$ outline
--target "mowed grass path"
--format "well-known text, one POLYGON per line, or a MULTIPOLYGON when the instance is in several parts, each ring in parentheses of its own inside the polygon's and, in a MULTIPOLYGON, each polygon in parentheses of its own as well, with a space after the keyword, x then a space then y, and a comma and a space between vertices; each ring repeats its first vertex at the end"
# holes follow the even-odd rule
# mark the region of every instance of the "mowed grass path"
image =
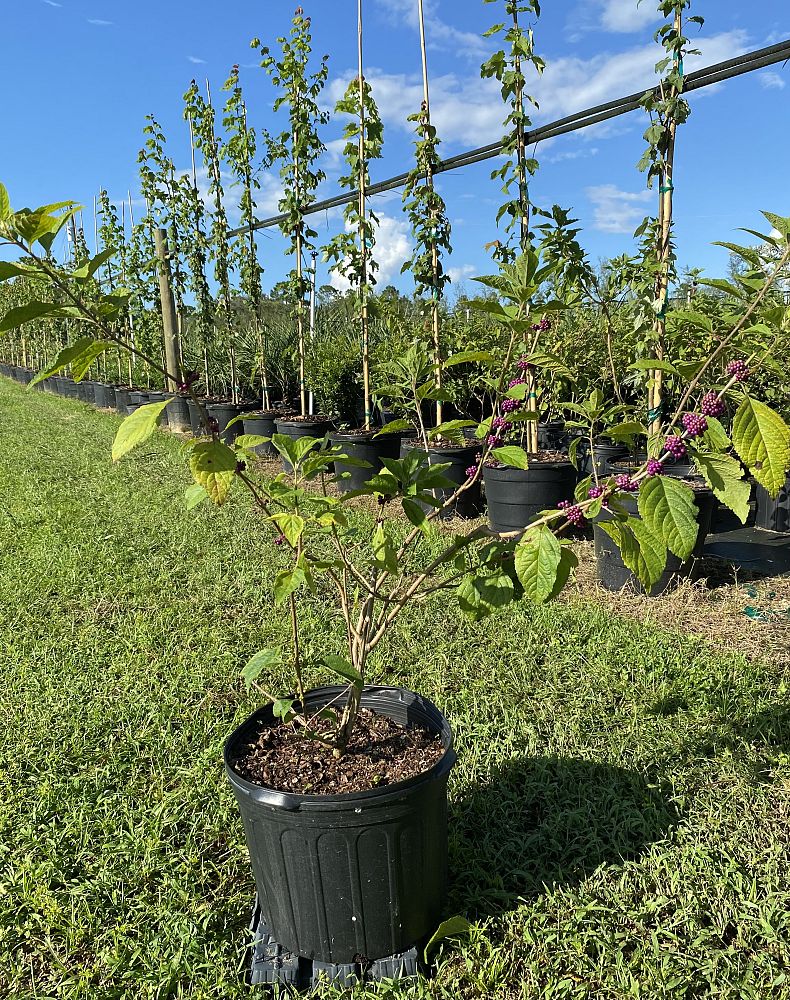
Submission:
MULTIPOLYGON (((221 768, 222 739, 255 705, 238 676, 251 652, 283 637, 284 617, 271 606, 268 586, 282 556, 261 537, 242 493, 222 510, 182 508, 188 475, 175 440, 162 434, 129 459, 113 466, 108 455, 118 421, 76 402, 28 392, 2 378, 0 395, 0 996, 19 998, 241 997, 250 992, 241 979, 253 885, 237 812, 221 768)), ((475 924, 469 940, 443 948, 433 980, 379 989, 379 996, 447 998, 790 998, 790 718, 787 669, 716 652, 682 633, 661 633, 583 605, 521 606, 478 627, 467 623, 453 605, 437 602, 411 611, 377 659, 375 681, 402 683, 436 700, 454 724, 460 761, 451 780, 451 893, 447 913, 465 913, 475 924)), ((333 625, 320 596, 312 606, 317 631, 333 625)))

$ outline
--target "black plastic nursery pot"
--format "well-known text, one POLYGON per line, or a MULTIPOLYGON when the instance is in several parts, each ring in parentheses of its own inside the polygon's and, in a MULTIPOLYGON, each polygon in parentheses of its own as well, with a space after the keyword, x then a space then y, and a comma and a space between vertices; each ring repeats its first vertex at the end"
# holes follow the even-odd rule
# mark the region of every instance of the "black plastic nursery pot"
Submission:
POLYGON ((756 527, 775 532, 784 533, 790 533, 790 472, 776 498, 772 499, 767 490, 760 484, 756 483, 756 527))
POLYGON ((228 424, 237 417, 254 409, 256 404, 249 402, 213 401, 208 400, 204 404, 208 413, 209 418, 216 420, 221 440, 231 444, 242 431, 242 425, 239 421, 228 428, 228 424))
POLYGON ((537 438, 538 448, 544 450, 566 450, 570 440, 570 436, 565 427, 565 422, 561 420, 554 421, 539 422, 537 428, 537 438))
POLYGON ((130 397, 131 391, 129 388, 115 387, 115 407, 118 414, 124 416, 128 414, 128 409, 130 402, 130 397))
MULTIPOLYGON (((270 437, 276 432, 276 421, 280 419, 286 419, 294 414, 291 410, 284 409, 258 410, 245 414, 243 422, 244 434, 249 434, 270 437)), ((261 456, 276 455, 277 451, 270 441, 252 448, 254 453, 261 456)))
MULTIPOLYGON (((438 489, 432 491, 435 498, 443 504, 451 496, 455 489, 467 481, 467 470, 476 463, 477 456, 481 449, 480 443, 459 446, 455 445, 442 448, 431 446, 426 451, 416 438, 402 438, 399 452, 403 458, 411 451, 416 449, 428 455, 428 465, 449 464, 448 468, 443 471, 443 475, 455 484, 454 488, 438 489)), ((459 496, 454 503, 439 515, 443 519, 458 516, 464 518, 473 518, 479 516, 483 508, 482 492, 479 479, 459 496)), ((429 513, 432 508, 426 505, 425 508, 429 513)))
POLYGON ((114 391, 112 386, 102 382, 94 382, 94 403, 97 408, 106 409, 114 407, 114 391))
POLYGON ((329 434, 329 441, 332 445, 341 447, 344 453, 350 457, 369 463, 369 467, 357 467, 336 461, 333 466, 337 475, 346 474, 338 482, 339 489, 344 492, 363 488, 365 483, 383 468, 382 459, 399 459, 402 438, 401 434, 387 434, 375 438, 376 430, 365 432, 350 433, 334 432, 329 434))
POLYGON ((554 461, 544 462, 530 460, 528 469, 483 467, 483 475, 490 527, 497 532, 507 532, 523 529, 541 512, 548 509, 555 509, 560 501, 573 498, 578 474, 570 461, 554 461))
POLYGON ((168 426, 171 430, 183 433, 188 433, 191 429, 191 424, 190 413, 188 403, 188 397, 180 394, 167 394, 171 396, 171 400, 165 411, 168 426))
MULTIPOLYGON (((421 724, 441 734, 445 752, 432 768, 408 780, 358 793, 325 796, 277 792, 248 782, 234 770, 234 762, 262 728, 275 724, 270 705, 253 715, 229 736, 224 753, 225 769, 239 804, 262 914, 268 931, 283 948, 310 960, 341 964, 373 960, 402 953, 434 932, 441 921, 447 883, 447 780, 456 759, 450 726, 433 703, 403 688, 370 686, 362 693, 362 705, 403 725, 421 724)), ((339 696, 344 689, 336 686, 315 689, 306 695, 306 705, 317 710, 339 696)))
MULTIPOLYGON (((627 588, 645 596, 658 596, 677 586, 682 579, 696 579, 700 571, 700 561, 718 502, 712 491, 705 489, 694 490, 695 500, 698 510, 698 535, 691 557, 684 562, 668 551, 666 568, 649 592, 623 562, 619 549, 606 532, 600 527, 600 523, 614 519, 613 515, 605 510, 593 525, 593 530, 598 582, 607 591, 618 592, 627 588)), ((638 499, 632 495, 619 498, 630 514, 638 517, 638 499)))
POLYGON ((95 392, 94 394, 95 385, 93 381, 89 380, 83 380, 78 383, 78 398, 85 403, 94 404, 95 400, 95 392))

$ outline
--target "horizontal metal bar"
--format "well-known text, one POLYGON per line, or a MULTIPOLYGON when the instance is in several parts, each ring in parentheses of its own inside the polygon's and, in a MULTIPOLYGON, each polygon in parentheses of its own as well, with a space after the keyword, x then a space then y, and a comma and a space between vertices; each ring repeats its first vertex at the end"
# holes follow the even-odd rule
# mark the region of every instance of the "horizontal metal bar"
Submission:
MULTIPOLYGON (((684 92, 690 92, 790 59, 790 39, 701 69, 687 75, 684 81, 684 92)), ((638 108, 648 90, 643 90, 585 110, 536 128, 525 134, 525 143, 530 146, 545 140, 577 131, 630 112, 638 108)), ((502 142, 499 141, 441 160, 434 172, 438 174, 496 157, 502 153, 502 142)), ((308 206, 304 211, 305 216, 343 206, 358 199, 358 192, 353 191, 339 194, 308 206)), ((367 189, 367 195, 372 196, 405 186, 411 172, 406 172, 370 185, 367 189)), ((289 218, 285 213, 254 222, 252 227, 245 226, 230 231, 229 236, 234 237, 274 226, 280 225, 289 218)))

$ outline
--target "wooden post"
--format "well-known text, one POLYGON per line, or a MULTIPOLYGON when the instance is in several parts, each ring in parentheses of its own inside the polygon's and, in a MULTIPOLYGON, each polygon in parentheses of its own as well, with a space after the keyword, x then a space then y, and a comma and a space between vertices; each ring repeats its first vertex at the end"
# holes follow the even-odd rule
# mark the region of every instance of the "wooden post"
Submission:
POLYGON ((165 367, 169 375, 165 389, 175 392, 182 379, 180 368, 180 351, 178 329, 178 320, 172 288, 169 256, 166 230, 154 226, 153 231, 158 262, 158 269, 164 345, 165 367))

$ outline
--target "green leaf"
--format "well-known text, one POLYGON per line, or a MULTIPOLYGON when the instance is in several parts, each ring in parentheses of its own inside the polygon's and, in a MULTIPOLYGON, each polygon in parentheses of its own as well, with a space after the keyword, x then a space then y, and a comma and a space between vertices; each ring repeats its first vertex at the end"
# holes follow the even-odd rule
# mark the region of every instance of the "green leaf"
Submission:
POLYGON ((561 557, 554 586, 547 599, 549 601, 553 600, 559 595, 566 585, 570 577, 571 571, 579 565, 579 559, 570 547, 564 544, 561 548, 561 557))
POLYGON ((517 446, 506 445, 498 448, 493 449, 492 453, 494 457, 504 465, 510 467, 523 470, 529 469, 529 458, 525 450, 517 446))
POLYGON ((165 409, 171 400, 161 402, 151 403, 139 407, 124 419, 117 432, 112 447, 112 458, 115 462, 128 453, 134 448, 149 438, 158 424, 165 409))
POLYGON ((278 698, 272 702, 272 710, 274 718, 280 718, 285 723, 290 722, 295 716, 295 712, 293 711, 294 699, 284 698, 278 698))
POLYGON ((11 210, 10 199, 6 187, 0 182, 0 221, 4 221, 10 218, 12 213, 11 210))
POLYGON ((734 446, 740 458, 758 482, 775 498, 784 483, 790 462, 790 429, 778 414, 765 404, 745 395, 733 420, 732 437, 734 446))
POLYGON ((424 534, 428 534, 429 530, 429 523, 425 512, 421 506, 414 500, 407 497, 402 497, 401 503, 408 520, 424 534))
POLYGON ((790 239, 790 218, 786 217, 782 217, 773 213, 763 211, 762 213, 772 226, 787 239, 790 239))
POLYGON ((731 448, 731 441, 729 436, 721 423, 717 418, 708 416, 707 418, 707 429, 704 433, 703 440, 710 449, 716 451, 723 451, 731 448))
POLYGON ((303 518, 297 514, 286 512, 283 512, 272 515, 271 520, 276 523, 281 532, 292 546, 296 546, 304 530, 305 522, 303 518))
POLYGON ((466 363, 482 363, 488 365, 495 363, 495 358, 490 352, 484 351, 464 351, 452 355, 443 361, 441 367, 450 367, 466 363))
POLYGON ((744 480, 742 467, 732 456, 724 454, 713 454, 694 449, 692 453, 695 466, 702 475, 719 501, 735 513, 744 525, 749 515, 749 502, 751 491, 749 483, 744 480))
POLYGON ((395 573, 398 569, 398 563, 396 551, 390 542, 383 524, 378 524, 375 529, 373 536, 371 545, 374 564, 380 569, 385 570, 390 573, 395 573))
POLYGON ((235 447, 243 449, 251 449, 269 442, 271 440, 268 436, 252 434, 244 434, 238 436, 233 443, 235 447))
POLYGON ((429 956, 440 942, 447 939, 468 936, 472 930, 472 925, 467 919, 462 916, 453 916, 442 922, 426 944, 424 950, 423 958, 427 964, 429 960, 429 956))
POLYGON ((519 542, 515 550, 515 566, 517 575, 527 597, 534 602, 540 604, 548 600, 554 590, 561 561, 561 546, 559 541, 546 524, 527 532, 519 542))
POLYGON ((269 670, 281 666, 282 662, 281 652, 279 648, 266 648, 253 655, 242 670, 241 673, 248 687, 257 679, 264 670, 269 670))
POLYGON ((378 437, 387 434, 405 431, 412 429, 412 425, 408 420, 402 419, 396 419, 385 424, 373 437, 378 437))
POLYGON ((208 498, 208 494, 204 488, 197 484, 193 484, 185 490, 186 510, 192 510, 208 498))
POLYGON ((273 591, 275 604, 279 605, 302 585, 307 581, 307 577, 302 566, 296 565, 290 570, 284 570, 277 574, 274 585, 273 591))
POLYGON ((464 442, 463 429, 466 428, 476 426, 475 421, 458 419, 444 422, 431 429, 428 435, 429 440, 434 440, 439 437, 443 437, 449 440, 457 442, 464 442))
POLYGON ((666 567, 667 550, 664 544, 643 521, 635 518, 628 518, 627 522, 600 522, 600 526, 612 539, 620 551, 623 562, 642 584, 648 592, 658 580, 666 567))
POLYGON ((640 359, 629 366, 629 370, 642 371, 647 371, 658 370, 669 374, 676 375, 680 374, 676 366, 666 360, 652 359, 640 359))
POLYGON ((53 303, 46 303, 38 301, 33 301, 24 305, 10 309, 0 321, 0 333, 8 332, 36 319, 49 315, 63 314, 63 307, 53 303))
POLYGON ((111 345, 107 342, 88 337, 83 337, 61 350, 55 359, 36 375, 29 385, 33 386, 59 371, 71 366, 73 379, 80 381, 93 363, 99 356, 108 350, 111 345))
POLYGON ((682 561, 690 557, 696 543, 699 530, 697 519, 698 512, 693 491, 678 480, 668 476, 656 476, 642 481, 638 502, 639 512, 645 523, 654 534, 682 561))
POLYGON ((512 579, 504 573, 487 576, 468 576, 461 582, 456 592, 460 607, 463 613, 473 621, 479 621, 487 617, 497 610, 508 605, 513 600, 515 591, 512 579))
POLYGON ((622 441, 630 441, 637 436, 647 434, 647 429, 641 422, 632 421, 606 428, 606 436, 615 442, 622 441))
POLYGON ((324 654, 322 661, 325 666, 334 673, 348 681, 359 691, 363 689, 364 681, 361 674, 354 668, 352 664, 342 657, 334 654, 324 654))
POLYGON ((37 268, 21 264, 17 262, 0 261, 0 282, 7 280, 14 277, 27 277, 38 276, 45 277, 44 272, 37 268))
POLYGON ((221 442, 209 441, 199 441, 192 450, 190 458, 190 467, 194 480, 204 488, 213 502, 218 506, 224 503, 230 490, 237 463, 236 455, 229 447, 221 442))

